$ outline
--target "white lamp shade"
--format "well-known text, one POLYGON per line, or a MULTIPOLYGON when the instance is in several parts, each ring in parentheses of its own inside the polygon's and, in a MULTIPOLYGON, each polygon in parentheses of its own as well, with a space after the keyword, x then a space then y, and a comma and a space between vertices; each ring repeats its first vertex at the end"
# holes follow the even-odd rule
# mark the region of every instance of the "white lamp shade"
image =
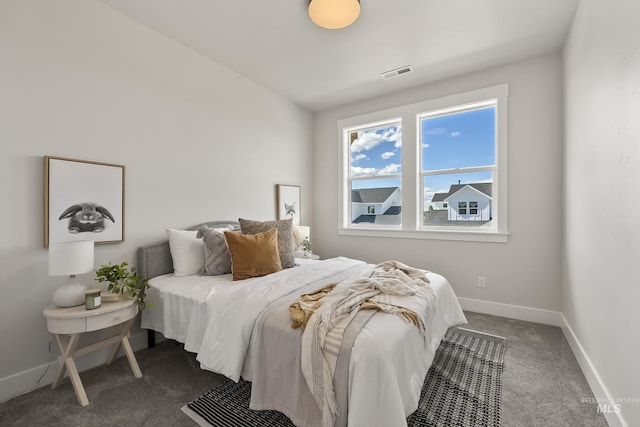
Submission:
POLYGON ((73 241, 71 242, 49 243, 49 275, 54 276, 68 276, 90 272, 93 268, 94 264, 94 241, 73 241))
POLYGON ((306 238, 310 240, 310 227, 308 226, 293 226, 293 234, 296 247, 300 246, 301 244, 305 239, 306 238))
POLYGON ((310 0, 308 8, 308 12, 311 19, 318 26, 328 29, 338 29, 346 27, 352 24, 358 17, 360 13, 360 4, 359 0, 310 0))

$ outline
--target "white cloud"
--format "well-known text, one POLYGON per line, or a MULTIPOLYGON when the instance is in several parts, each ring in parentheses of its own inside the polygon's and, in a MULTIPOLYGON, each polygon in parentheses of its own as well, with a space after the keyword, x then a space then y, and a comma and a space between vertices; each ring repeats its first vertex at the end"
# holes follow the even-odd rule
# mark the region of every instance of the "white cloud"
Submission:
POLYGON ((391 163, 383 168, 379 169, 372 167, 367 167, 351 166, 351 176, 385 176, 399 173, 401 169, 401 164, 391 163))
POLYGON ((383 140, 383 136, 372 131, 364 133, 352 143, 351 148, 351 152, 359 152, 369 150, 375 147, 380 144, 383 140))
POLYGON ((426 188, 425 186, 424 191, 423 201, 424 200, 423 208, 425 211, 428 210, 429 206, 432 204, 431 201, 435 193, 432 188, 426 188))
POLYGON ((392 157, 396 155, 395 154, 394 152, 384 152, 386 153, 382 153, 381 156, 382 159, 387 160, 392 157))
POLYGON ((401 141, 402 133, 402 128, 398 126, 394 128, 390 128, 386 131, 383 138, 390 142, 396 142, 401 141))
POLYGON ((431 188, 424 187, 424 199, 430 201, 433 197, 436 192, 431 188))
POLYGON ((377 174, 377 169, 375 168, 365 168, 361 167, 353 166, 351 168, 351 175, 354 176, 373 175, 377 174))
POLYGON ((352 162, 356 162, 360 160, 366 159, 367 157, 367 155, 363 154, 358 154, 352 157, 352 162))
POLYGON ((402 128, 399 126, 393 126, 385 129, 384 133, 379 134, 374 130, 365 131, 351 144, 351 153, 370 150, 382 143, 393 142, 395 148, 400 148, 402 145, 402 128))
POLYGON ((401 164, 391 163, 382 169, 378 171, 377 175, 386 175, 395 174, 399 172, 401 167, 401 164))
POLYGON ((451 131, 451 137, 453 138, 457 137, 461 135, 461 132, 457 131, 453 131, 452 133, 451 131))
POLYGON ((384 135, 384 139, 389 142, 394 142, 394 147, 399 149, 402 145, 402 127, 397 127, 394 129, 395 128, 389 129, 387 131, 384 135))
POLYGON ((422 146, 424 148, 429 148, 429 144, 427 143, 423 143, 422 146))

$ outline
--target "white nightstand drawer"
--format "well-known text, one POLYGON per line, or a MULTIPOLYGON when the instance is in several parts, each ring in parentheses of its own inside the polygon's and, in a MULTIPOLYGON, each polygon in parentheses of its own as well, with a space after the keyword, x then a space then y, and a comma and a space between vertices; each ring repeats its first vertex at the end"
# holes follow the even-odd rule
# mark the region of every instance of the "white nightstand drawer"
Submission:
POLYGON ((64 334, 85 332, 85 328, 86 326, 84 318, 59 319, 53 318, 48 318, 47 321, 47 328, 51 333, 58 334, 64 334))
POLYGON ((116 311, 113 311, 102 314, 89 317, 86 318, 86 331, 92 331, 102 329, 122 323, 130 319, 135 316, 137 311, 135 305, 131 305, 116 311))

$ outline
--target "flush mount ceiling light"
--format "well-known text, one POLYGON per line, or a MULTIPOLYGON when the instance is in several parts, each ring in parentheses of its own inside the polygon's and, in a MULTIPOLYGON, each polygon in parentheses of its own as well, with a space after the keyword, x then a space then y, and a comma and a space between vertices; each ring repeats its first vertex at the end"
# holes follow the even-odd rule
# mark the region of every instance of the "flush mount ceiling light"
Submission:
POLYGON ((360 0, 309 0, 308 11, 311 20, 317 25, 323 28, 330 29, 340 29, 349 26, 358 18, 360 11, 360 0))

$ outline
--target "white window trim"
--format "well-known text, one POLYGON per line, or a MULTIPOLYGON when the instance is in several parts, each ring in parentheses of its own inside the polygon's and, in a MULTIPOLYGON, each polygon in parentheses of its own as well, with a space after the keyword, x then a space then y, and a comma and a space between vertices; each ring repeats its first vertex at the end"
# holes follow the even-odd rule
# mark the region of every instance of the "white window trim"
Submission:
POLYGON ((341 174, 339 182, 339 202, 338 235, 356 236, 425 239, 503 243, 508 241, 508 226, 507 139, 508 83, 494 86, 452 95, 339 120, 337 124, 339 139, 339 160, 341 167, 341 174), (479 103, 491 99, 496 99, 496 118, 498 125, 496 131, 496 171, 493 176, 495 192, 492 196, 497 207, 497 217, 496 226, 486 230, 481 227, 470 229, 454 229, 450 227, 444 227, 429 229, 422 228, 422 207, 418 205, 418 195, 421 188, 420 151, 417 143, 419 128, 418 116, 424 117, 425 112, 442 110, 454 112, 462 107, 479 103), (390 228, 368 227, 359 224, 355 226, 350 223, 349 188, 348 188, 350 160, 349 146, 345 143, 346 134, 354 129, 392 122, 402 120, 403 136, 403 160, 402 191, 403 197, 402 226, 390 228), (409 169, 406 165, 415 165, 409 169))

